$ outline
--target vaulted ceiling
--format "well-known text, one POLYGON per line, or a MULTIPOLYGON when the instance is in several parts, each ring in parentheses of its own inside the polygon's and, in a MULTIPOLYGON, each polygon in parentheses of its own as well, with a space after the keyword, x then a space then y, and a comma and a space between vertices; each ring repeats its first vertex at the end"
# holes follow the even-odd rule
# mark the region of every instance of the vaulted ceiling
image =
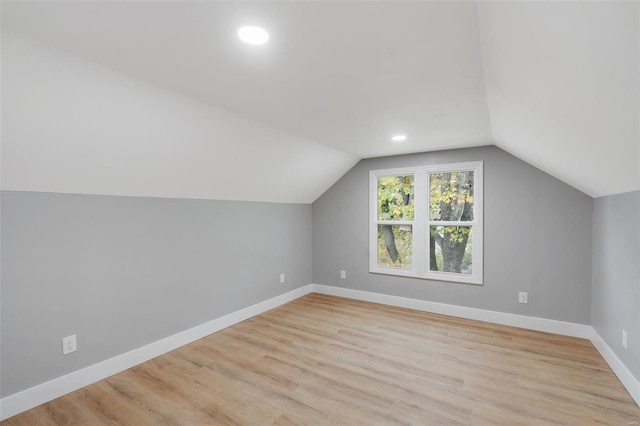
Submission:
MULTIPOLYGON (((206 198, 235 198, 231 195, 203 186, 230 172, 214 156, 222 151, 225 158, 247 157, 252 150, 260 153, 255 165, 264 180, 274 184, 304 175, 298 188, 282 187, 295 195, 288 198, 262 191, 244 198, 280 201, 312 202, 360 158, 494 144, 594 197, 640 189, 640 43, 638 2, 542 2, 538 1, 486 2, 327 2, 88 1, 2 2, 2 28, 108 70, 206 105, 256 131, 227 133, 225 142, 197 140, 198 150, 186 137, 170 153, 187 158, 181 166, 165 166, 164 179, 130 192, 92 182, 90 174, 102 170, 95 163, 82 170, 70 166, 64 160, 34 161, 38 151, 52 149, 15 126, 3 133, 3 189, 44 190, 206 198), (268 28, 271 40, 264 46, 245 46, 236 38, 237 27, 250 24, 268 28), (68 173, 57 187, 38 182, 52 182, 52 175, 26 176, 30 169, 50 167, 52 173, 68 173), (276 172, 261 163, 281 164, 288 154, 299 166, 276 172), (75 186, 71 170, 81 170, 86 186, 75 186), (404 143, 392 143, 389 138, 399 132, 408 136, 404 143), (202 170, 198 176, 183 178, 191 170, 202 170), (172 188, 164 193, 158 185, 172 188), (261 138, 261 129, 270 136, 261 138)), ((16 80, 8 63, 18 56, 5 56, 3 43, 3 91, 16 80)), ((129 165, 152 174, 158 171, 145 163, 152 156, 139 155, 129 165)), ((58 142, 66 150, 96 149, 70 144, 67 133, 58 142)), ((141 137, 139 152, 153 151, 153 137, 141 137)), ((11 116, 15 102, 7 102, 3 93, 3 122, 11 116)), ((110 148, 123 148, 108 141, 99 150, 108 157, 110 148)), ((12 101, 26 93, 26 88, 13 94, 12 101)), ((107 171, 96 182, 108 181, 107 171)), ((252 186, 251 179, 238 184, 252 186)), ((121 187, 134 188, 129 181, 121 187)))

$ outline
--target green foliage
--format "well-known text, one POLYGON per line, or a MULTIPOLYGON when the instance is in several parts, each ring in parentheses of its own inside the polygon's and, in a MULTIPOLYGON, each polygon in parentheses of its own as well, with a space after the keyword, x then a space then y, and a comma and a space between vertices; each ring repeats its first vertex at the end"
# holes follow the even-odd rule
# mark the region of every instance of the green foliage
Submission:
POLYGON ((444 229, 444 239, 451 242, 458 243, 464 243, 470 232, 470 228, 466 227, 446 226, 444 229))
MULTIPOLYGON (((405 176, 386 176, 378 178, 377 194, 378 200, 377 210, 379 220, 388 221, 414 221, 414 175, 405 176)), ((378 265, 402 268, 410 268, 412 260, 412 227, 404 225, 378 225, 378 265)))
POLYGON ((453 221, 458 221, 473 220, 473 204, 474 200, 473 191, 473 171, 466 171, 464 172, 436 173, 430 174, 430 217, 432 220, 453 221))
POLYGON ((414 175, 406 176, 387 176, 378 178, 378 220, 405 220, 410 221, 414 219, 414 175))

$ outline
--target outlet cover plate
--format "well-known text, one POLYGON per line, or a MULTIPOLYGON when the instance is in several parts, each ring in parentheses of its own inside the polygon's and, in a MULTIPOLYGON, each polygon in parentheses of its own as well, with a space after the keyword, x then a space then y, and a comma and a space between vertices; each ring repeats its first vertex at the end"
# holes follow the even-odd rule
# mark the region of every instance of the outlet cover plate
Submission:
POLYGON ((68 354, 76 351, 77 349, 77 343, 76 336, 75 334, 70 336, 65 337, 62 339, 63 347, 63 355, 67 355, 68 354))
POLYGON ((519 303, 524 304, 528 304, 528 293, 526 292, 519 292, 519 303))

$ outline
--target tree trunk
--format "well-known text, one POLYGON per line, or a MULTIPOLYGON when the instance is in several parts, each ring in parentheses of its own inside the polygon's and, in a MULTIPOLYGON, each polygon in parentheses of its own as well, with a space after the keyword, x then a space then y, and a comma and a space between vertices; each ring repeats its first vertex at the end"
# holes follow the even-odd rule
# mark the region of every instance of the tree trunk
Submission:
POLYGON ((384 233, 385 241, 385 245, 392 261, 395 264, 398 258, 398 252, 395 241, 395 237, 392 229, 392 225, 381 225, 384 233))
POLYGON ((443 264, 443 271, 461 273, 462 264, 469 234, 464 235, 461 242, 455 240, 451 240, 451 235, 445 232, 445 236, 442 242, 443 264))
POLYGON ((432 271, 438 271, 438 268, 436 258, 436 240, 435 236, 431 233, 430 234, 430 268, 428 268, 432 271))

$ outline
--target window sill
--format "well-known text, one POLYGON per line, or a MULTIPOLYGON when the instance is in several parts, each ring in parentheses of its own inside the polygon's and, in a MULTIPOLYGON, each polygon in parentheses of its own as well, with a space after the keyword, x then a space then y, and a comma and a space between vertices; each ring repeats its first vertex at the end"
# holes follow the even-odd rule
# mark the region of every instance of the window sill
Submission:
POLYGON ((404 277, 415 278, 433 281, 444 281, 465 284, 480 285, 484 285, 482 278, 470 275, 466 276, 460 274, 441 272, 423 274, 419 274, 412 270, 400 270, 388 268, 370 268, 369 272, 371 273, 383 275, 404 277))

